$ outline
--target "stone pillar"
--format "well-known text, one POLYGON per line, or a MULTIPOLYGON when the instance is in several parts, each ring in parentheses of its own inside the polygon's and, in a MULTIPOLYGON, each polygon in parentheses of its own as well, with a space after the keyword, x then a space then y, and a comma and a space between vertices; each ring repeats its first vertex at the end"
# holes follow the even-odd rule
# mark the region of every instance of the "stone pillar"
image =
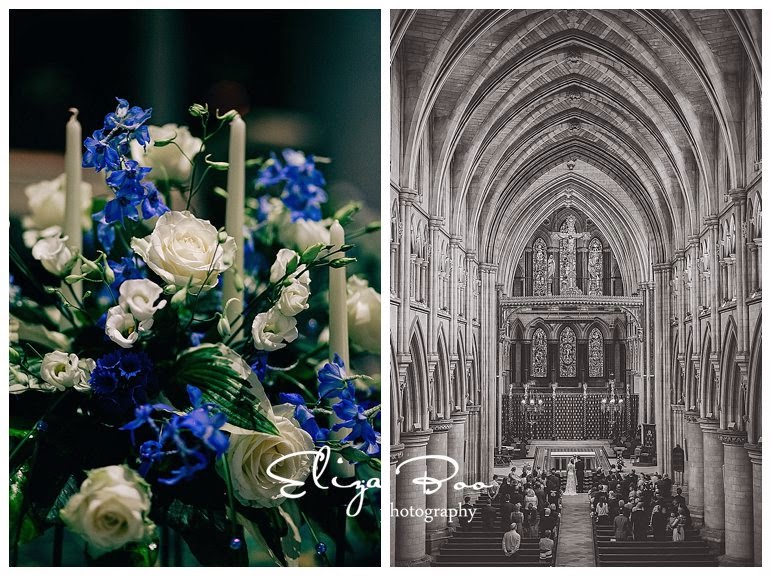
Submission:
POLYGON ((718 430, 718 420, 711 418, 703 418, 698 421, 703 434, 703 458, 705 463, 704 476, 704 526, 702 533, 704 539, 714 547, 719 553, 723 553, 725 526, 725 487, 723 479, 723 447, 718 430))
POLYGON ((762 566, 762 476, 761 471, 762 449, 760 444, 745 444, 752 467, 752 488, 754 537, 753 538, 754 557, 753 566, 762 566))
MULTIPOLYGON (((452 426, 452 420, 436 420, 430 422, 430 426, 433 430, 426 449, 428 474, 431 478, 442 479, 447 478, 448 470, 448 462, 443 459, 431 458, 431 456, 448 456, 448 432, 452 426)), ((426 543, 426 553, 434 555, 450 535, 447 525, 447 516, 435 515, 433 521, 427 524, 426 543)), ((426 495, 426 509, 445 510, 447 503, 447 485, 445 482, 438 491, 426 495)))
POLYGON ((463 500, 463 495, 462 491, 456 491, 453 487, 456 482, 465 482, 465 450, 466 422, 468 418, 468 412, 455 411, 451 416, 453 424, 448 433, 447 438, 447 455, 457 463, 458 467, 457 472, 448 485, 447 490, 447 509, 456 508, 463 500))
POLYGON ((757 290, 758 292, 762 291, 762 238, 755 238, 754 242, 757 247, 756 270, 756 276, 757 290))
POLYGON ((397 481, 396 468, 403 455, 404 444, 390 445, 390 507, 389 511, 390 519, 390 566, 396 566, 396 540, 398 517, 391 512, 396 508, 397 500, 397 481))
POLYGON ((703 436, 699 421, 699 416, 698 412, 687 411, 684 416, 685 421, 687 465, 688 479, 688 505, 692 518, 697 525, 703 523, 704 517, 704 469, 703 446, 703 436))
POLYGON ((719 430, 719 437, 724 447, 724 467, 725 525, 725 560, 731 564, 742 565, 752 565, 754 552, 753 521, 753 487, 749 480, 753 478, 752 467, 747 451, 744 447, 747 437, 745 432, 733 430, 719 430))
MULTIPOLYGON (((430 430, 411 432, 403 432, 399 438, 404 443, 403 457, 396 469, 396 506, 397 512, 408 510, 426 510, 426 496, 422 487, 412 482, 416 478, 427 475, 426 454, 426 447, 432 434, 430 430), (412 462, 404 463, 413 458, 421 458, 412 462)), ((431 558, 425 554, 426 523, 424 518, 413 515, 409 516, 398 516, 398 528, 395 541, 395 561, 397 566, 428 566, 431 558)))

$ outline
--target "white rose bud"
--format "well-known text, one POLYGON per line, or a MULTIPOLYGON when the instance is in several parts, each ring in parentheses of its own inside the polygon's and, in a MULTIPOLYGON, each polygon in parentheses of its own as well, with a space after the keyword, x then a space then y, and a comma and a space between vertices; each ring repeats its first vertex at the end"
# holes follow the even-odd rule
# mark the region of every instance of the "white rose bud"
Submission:
POLYGON ((285 341, 292 342, 297 338, 298 334, 295 318, 284 316, 275 306, 267 312, 257 314, 252 325, 252 336, 254 341, 254 345, 257 350, 273 351, 286 347, 285 341))
POLYGON ((293 223, 287 223, 280 228, 280 238, 283 244, 295 246, 299 251, 303 252, 309 247, 317 243, 330 244, 330 236, 328 227, 320 222, 302 219, 299 219, 293 223))
POLYGON ((167 303, 164 299, 156 304, 163 292, 162 288, 150 280, 146 279, 131 279, 123 282, 120 287, 119 305, 136 319, 142 321, 151 319, 156 311, 163 308, 167 303))
POLYGON ((75 262, 76 258, 66 243, 69 237, 57 235, 39 239, 32 248, 32 256, 41 263, 46 270, 55 275, 61 277, 66 276, 72 268, 75 262))
POLYGON ((132 314, 128 312, 119 305, 113 307, 108 310, 105 326, 105 332, 108 338, 123 348, 131 348, 137 341, 141 332, 148 330, 152 327, 153 319, 143 320, 138 323, 132 314))
POLYGON ((348 326, 350 338, 369 352, 380 352, 381 300, 380 294, 368 285, 367 281, 354 275, 350 277, 347 284, 348 294, 347 300, 348 326))
MULTIPOLYGON (((287 267, 288 263, 295 257, 299 263, 300 256, 293 250, 282 248, 278 252, 275 260, 270 269, 270 283, 276 283, 286 275, 287 267)), ((307 285, 310 281, 310 277, 307 271, 306 271, 301 274, 294 273, 289 277, 294 278, 307 285)))
POLYGON ((155 527, 148 517, 151 506, 151 489, 141 476, 126 466, 114 465, 89 471, 87 479, 83 482, 78 493, 72 496, 60 512, 60 517, 71 530, 77 533, 88 543, 90 552, 96 556, 134 542, 142 542, 151 538, 155 527))
POLYGON ((162 126, 148 126, 151 143, 146 150, 136 141, 131 141, 131 152, 133 159, 142 165, 153 168, 147 177, 166 179, 181 183, 186 183, 190 176, 192 166, 190 162, 200 149, 202 141, 192 135, 187 127, 174 124, 166 124, 162 126), (156 141, 166 141, 174 138, 173 143, 159 147, 154 145, 156 141))
POLYGON ((308 285, 298 280, 293 280, 291 284, 282 288, 281 294, 277 304, 278 309, 284 316, 295 316, 309 307, 308 302, 310 294, 308 285))
POLYGON ((162 215, 158 220, 152 233, 147 238, 132 238, 131 243, 132 249, 141 256, 148 266, 168 284, 172 284, 180 288, 189 286, 188 291, 194 295, 214 288, 217 284, 219 274, 228 269, 234 263, 236 246, 235 241, 231 236, 223 243, 219 243, 218 232, 208 221, 197 218, 188 212, 169 211, 162 215))
MULTIPOLYGON (((23 225, 26 229, 43 230, 53 226, 61 227, 64 221, 66 197, 66 174, 62 174, 50 181, 42 181, 28 186, 24 189, 28 200, 29 215, 24 217, 23 225)), ((81 206, 82 212, 81 227, 90 230, 92 223, 90 215, 92 200, 92 185, 86 182, 81 182, 81 206)))
POLYGON ((271 463, 286 456, 283 461, 272 467, 272 476, 303 483, 310 473, 312 458, 308 454, 289 456, 301 452, 314 450, 314 443, 309 434, 300 428, 297 422, 292 416, 294 407, 287 404, 273 407, 274 414, 272 420, 279 432, 278 436, 256 432, 243 431, 231 434, 229 449, 225 456, 228 460, 235 497, 244 504, 259 508, 270 508, 279 506, 287 498, 281 494, 282 487, 285 493, 292 493, 297 489, 269 475, 267 469, 271 463))
POLYGON ((89 381, 91 373, 95 367, 95 362, 91 359, 80 359, 74 354, 69 354, 59 351, 44 354, 40 370, 40 376, 42 380, 58 391, 63 391, 72 387, 81 393, 90 389, 89 381))

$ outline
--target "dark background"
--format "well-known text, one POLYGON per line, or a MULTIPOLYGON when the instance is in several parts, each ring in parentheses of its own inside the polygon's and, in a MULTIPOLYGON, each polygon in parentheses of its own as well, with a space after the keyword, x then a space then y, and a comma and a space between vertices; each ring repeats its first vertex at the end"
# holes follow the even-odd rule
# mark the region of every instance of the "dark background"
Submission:
POLYGON ((131 104, 154 108, 152 124, 171 122, 191 124, 187 109, 192 102, 209 103, 211 109, 238 109, 249 126, 249 155, 291 146, 334 159, 325 169, 334 207, 351 197, 361 198, 375 216, 379 211, 380 129, 380 16, 377 10, 274 11, 208 10, 177 11, 173 10, 11 10, 10 15, 10 148, 64 152, 64 127, 70 106, 78 107, 85 136, 100 126, 104 115, 114 108, 116 95, 128 99, 131 104))
MULTIPOLYGON (((127 99, 131 104, 153 109, 151 124, 175 123, 190 126, 194 135, 200 135, 200 123, 186 112, 191 103, 208 103, 211 111, 237 109, 248 123, 248 158, 291 147, 333 160, 321 166, 331 200, 323 211, 325 217, 352 199, 362 201, 363 209, 350 229, 358 229, 380 216, 380 13, 376 10, 220 10, 10 10, 10 132, 12 213, 25 209, 22 184, 55 177, 59 172, 45 173, 45 158, 64 153, 64 128, 71 106, 79 109, 84 138, 101 126, 105 114, 115 109, 115 96, 127 99), (26 165, 20 178, 13 151, 49 152, 47 156, 24 155, 26 165)), ((379 234, 359 238, 358 261, 348 272, 364 274, 377 289, 380 284, 379 234)), ((220 222, 224 213, 224 201, 211 193, 199 208, 201 216, 220 222)), ((227 128, 210 141, 209 151, 215 160, 227 160, 227 128)), ((225 173, 216 173, 209 185, 224 185, 225 173)))

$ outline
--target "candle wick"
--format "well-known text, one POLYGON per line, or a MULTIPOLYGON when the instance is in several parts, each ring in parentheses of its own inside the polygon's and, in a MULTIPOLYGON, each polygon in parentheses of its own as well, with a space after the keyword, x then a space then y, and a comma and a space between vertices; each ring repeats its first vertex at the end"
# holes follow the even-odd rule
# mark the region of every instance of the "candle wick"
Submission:
POLYGON ((79 114, 79 110, 78 109, 74 107, 70 107, 69 110, 69 111, 72 115, 71 120, 77 120, 78 114, 79 114))

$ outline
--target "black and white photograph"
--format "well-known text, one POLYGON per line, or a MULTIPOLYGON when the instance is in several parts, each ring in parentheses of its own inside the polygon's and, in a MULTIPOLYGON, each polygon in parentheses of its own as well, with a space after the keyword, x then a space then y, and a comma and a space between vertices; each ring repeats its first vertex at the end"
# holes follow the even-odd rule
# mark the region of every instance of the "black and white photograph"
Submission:
POLYGON ((761 10, 725 9, 610 10, 572 9, 402 9, 390 11, 390 495, 390 562, 392 566, 479 567, 659 567, 762 566, 761 398, 762 284, 761 10))

